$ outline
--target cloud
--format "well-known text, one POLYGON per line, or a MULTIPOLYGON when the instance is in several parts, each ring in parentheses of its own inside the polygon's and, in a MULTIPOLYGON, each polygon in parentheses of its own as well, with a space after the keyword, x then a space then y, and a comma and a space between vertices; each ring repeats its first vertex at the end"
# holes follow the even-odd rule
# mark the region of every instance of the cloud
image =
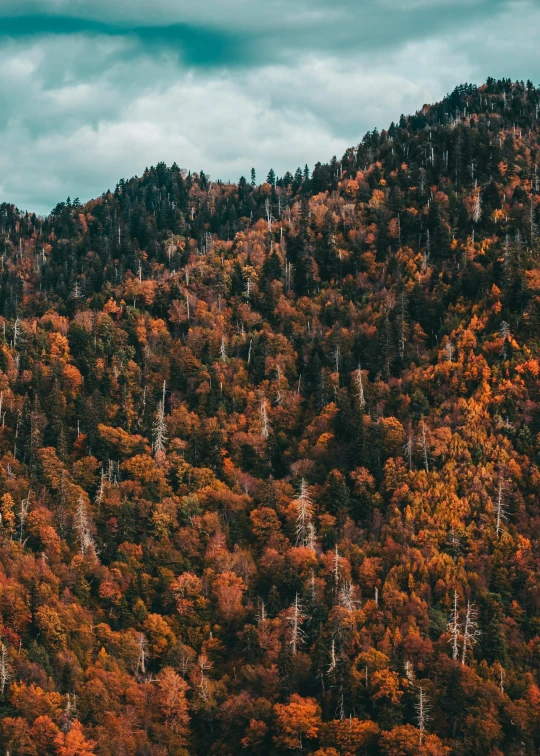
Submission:
POLYGON ((238 77, 226 71, 210 76, 192 69, 180 69, 172 58, 143 56, 127 61, 123 58, 132 52, 129 40, 69 38, 28 42, 23 46, 11 44, 0 50, 0 65, 11 72, 0 84, 0 99, 6 104, 0 126, 3 149, 0 154, 1 198, 43 213, 68 194, 86 199, 115 184, 121 176, 127 177, 160 160, 211 173, 215 178, 236 179, 255 165, 260 172, 272 165, 282 171, 295 166, 299 158, 311 161, 328 151, 341 152, 347 143, 333 135, 324 121, 301 104, 271 103, 270 84, 276 97, 276 79, 267 70, 238 77), (92 57, 90 70, 82 70, 80 61, 92 57), (24 104, 16 100, 16 93, 25 90, 24 104), (58 70, 56 58, 63 60, 62 71, 58 70))
MULTIPOLYGON (((375 62, 371 56, 342 60, 336 56, 303 56, 294 65, 275 64, 244 71, 205 72, 190 68, 181 69, 172 57, 139 56, 133 59, 130 39, 101 37, 90 41, 82 36, 11 43, 0 52, 0 64, 12 74, 4 79, 0 95, 6 104, 0 161, 4 198, 43 213, 66 195, 89 197, 161 160, 195 170, 204 169, 216 178, 236 180, 255 166, 260 176, 271 167, 281 174, 298 166, 339 155, 369 127, 384 125, 404 111, 412 110, 428 91, 433 97, 440 93, 440 80, 432 76, 414 81, 402 73, 423 55, 428 72, 439 49, 432 46, 422 51, 413 45, 387 59, 375 62), (17 92, 26 91, 24 105, 14 99, 17 92), (81 61, 92 60, 86 68, 81 61)), ((454 59, 445 79, 450 82, 460 62, 454 59)))
POLYGON ((410 0, 393 13, 394 0, 374 0, 364 5, 342 0, 335 11, 323 0, 311 0, 310 6, 269 0, 257 18, 243 18, 244 29, 234 28, 234 20, 247 5, 243 0, 232 0, 227 6, 230 17, 223 21, 225 3, 209 0, 203 10, 216 9, 212 28, 202 26, 201 4, 189 3, 189 23, 178 38, 170 26, 157 33, 157 22, 176 22, 185 4, 163 0, 153 5, 154 19, 148 18, 149 3, 40 1, 12 3, 4 0, 3 13, 34 13, 25 20, 46 18, 51 27, 28 26, 26 34, 0 32, 0 65, 4 74, 0 81, 0 201, 15 202, 20 207, 44 213, 68 195, 86 200, 162 159, 192 170, 203 169, 215 178, 236 180, 255 166, 260 179, 272 167, 278 174, 340 154, 349 146, 358 142, 366 130, 384 127, 427 102, 437 100, 462 81, 482 82, 488 75, 538 79, 536 32, 540 24, 540 10, 536 2, 468 3, 469 23, 445 28, 443 11, 458 7, 460 0, 410 0), (292 9, 305 23, 297 37, 292 26, 276 32, 283 19, 273 17, 280 8, 288 19, 292 9), (380 15, 360 27, 341 22, 357 15, 356 6, 373 8, 380 15), (410 12, 409 25, 417 12, 426 17, 426 30, 397 30, 400 18, 410 12), (152 22, 153 26, 128 32, 119 25, 152 22), (325 40, 315 30, 330 17, 325 40), (75 27, 61 27, 68 11, 75 27), (377 26, 376 18, 392 16, 391 22, 377 26), (208 49, 221 40, 221 53, 208 49), (321 39, 309 45, 310 34, 321 39), (356 35, 362 44, 351 44, 356 35), (50 20, 57 13, 57 27, 50 20), (400 43, 391 43, 393 33, 400 43))
POLYGON ((130 34, 156 49, 168 48, 179 53, 184 60, 196 64, 241 64, 266 63, 290 56, 315 51, 329 52, 386 49, 453 30, 459 31, 471 24, 502 12, 512 4, 511 0, 297 0, 207 0, 198 3, 190 0, 114 0, 4 0, 0 17, 0 35, 18 37, 51 33, 120 34, 130 34))
POLYGON ((3 0, 2 13, 5 17, 44 16, 66 17, 127 27, 154 25, 165 26, 170 24, 183 23, 216 28, 251 29, 258 27, 267 29, 302 24, 319 19, 321 10, 333 7, 322 0, 297 0, 294 4, 284 0, 230 0, 226 4, 220 0, 207 0, 203 3, 195 3, 190 0, 154 0, 151 4, 144 0, 117 0, 113 3, 103 0, 3 0))

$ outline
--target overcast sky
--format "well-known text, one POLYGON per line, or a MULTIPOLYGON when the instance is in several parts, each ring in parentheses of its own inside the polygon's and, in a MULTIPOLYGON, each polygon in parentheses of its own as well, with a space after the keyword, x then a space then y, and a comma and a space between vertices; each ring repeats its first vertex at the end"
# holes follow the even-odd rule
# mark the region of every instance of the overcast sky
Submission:
POLYGON ((271 167, 280 175, 299 166, 328 160, 359 141, 367 129, 387 127, 391 121, 445 95, 461 82, 482 83, 489 76, 540 81, 540 0, 0 0, 0 201, 14 202, 22 209, 45 213, 68 196, 87 200, 159 161, 209 173, 213 179, 236 180, 254 166, 261 180, 271 167))

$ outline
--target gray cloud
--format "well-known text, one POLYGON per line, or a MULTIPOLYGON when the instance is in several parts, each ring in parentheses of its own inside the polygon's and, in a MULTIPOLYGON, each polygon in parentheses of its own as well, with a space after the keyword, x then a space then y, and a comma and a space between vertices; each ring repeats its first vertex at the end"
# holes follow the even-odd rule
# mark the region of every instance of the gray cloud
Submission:
POLYGON ((461 81, 483 81, 488 75, 538 79, 536 31, 540 24, 540 10, 536 2, 471 2, 467 0, 412 0, 405 5, 394 0, 361 3, 344 0, 331 6, 322 0, 311 0, 309 4, 236 0, 201 4, 157 0, 150 9, 148 2, 84 2, 3 0, 2 11, 7 19, 0 32, 0 139, 0 201, 13 201, 21 207, 44 213, 68 195, 86 200, 161 159, 194 170, 205 169, 215 178, 235 180, 255 166, 260 177, 272 167, 279 173, 339 155, 368 129, 385 127, 402 113, 414 111, 425 102, 437 100, 461 81))
POLYGON ((103 0, 80 1, 66 0, 3 0, 0 34, 17 37, 47 33, 133 35, 146 45, 174 50, 189 62, 197 64, 225 64, 267 62, 302 52, 385 49, 411 41, 458 29, 503 12, 513 4, 510 0, 381 0, 297 0, 293 3, 283 0, 207 0, 203 3, 194 3, 190 0, 155 0, 151 4, 144 0, 117 0, 113 3, 103 0))

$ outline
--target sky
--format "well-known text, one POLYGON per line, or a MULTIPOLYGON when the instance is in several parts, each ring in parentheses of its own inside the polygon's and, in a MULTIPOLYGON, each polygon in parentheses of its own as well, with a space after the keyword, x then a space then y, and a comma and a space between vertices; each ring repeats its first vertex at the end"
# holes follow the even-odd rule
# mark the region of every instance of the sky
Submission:
POLYGON ((236 181, 254 166, 261 181, 272 167, 277 174, 342 155, 347 147, 357 144, 367 130, 386 128, 400 117, 442 97, 462 82, 481 84, 488 76, 540 81, 540 0, 0 0, 0 201, 15 203, 20 209, 45 214, 68 196, 86 201, 161 160, 194 171, 204 170, 213 180, 236 181))

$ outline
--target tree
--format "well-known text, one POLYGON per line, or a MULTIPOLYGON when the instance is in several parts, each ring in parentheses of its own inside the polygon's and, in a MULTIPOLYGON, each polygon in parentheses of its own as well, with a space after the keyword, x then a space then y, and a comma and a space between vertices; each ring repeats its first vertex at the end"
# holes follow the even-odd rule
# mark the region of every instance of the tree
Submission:
POLYGON ((312 540, 312 518, 313 506, 306 481, 302 477, 300 485, 298 496, 293 502, 296 512, 296 544, 306 545, 310 544, 312 540))
POLYGON ((423 742, 426 726, 429 720, 429 714, 430 708, 423 688, 420 684, 418 687, 418 698, 415 706, 417 714, 417 718, 419 734, 419 746, 421 747, 423 742))
POLYGON ((263 398, 260 405, 261 432, 262 437, 266 440, 269 436, 270 432, 270 428, 269 424, 266 399, 263 398))
POLYGON ((137 637, 137 641, 138 655, 136 668, 137 672, 141 672, 143 676, 146 672, 146 665, 147 657, 148 641, 144 633, 138 633, 137 637))
POLYGON ((365 752, 374 746, 378 739, 379 733, 379 727, 375 722, 368 720, 363 721, 357 718, 352 717, 334 720, 322 726, 323 736, 325 741, 329 746, 336 745, 339 747, 341 753, 352 754, 365 752))
POLYGON ((427 433, 424 418, 422 418, 420 425, 420 442, 419 442, 422 453, 423 460, 425 469, 428 474, 429 472, 428 447, 427 446, 427 433))
POLYGON ((229 622, 240 617, 244 611, 242 600, 243 595, 247 588, 242 578, 231 571, 225 571, 217 576, 214 582, 213 590, 216 597, 219 610, 223 618, 229 622))
POLYGON ((475 645, 479 638, 481 632, 478 628, 477 617, 478 619, 478 613, 476 607, 468 600, 463 632, 463 642, 461 663, 464 665, 466 661, 467 651, 471 649, 475 645))
POLYGON ((30 736, 38 754, 55 753, 54 747, 55 740, 59 733, 59 729, 52 719, 46 715, 41 715, 34 720, 30 733, 30 736))
POLYGON ((175 743, 186 746, 189 734, 189 723, 188 704, 186 699, 187 683, 170 667, 164 667, 156 678, 159 689, 159 704, 165 719, 165 727, 174 737, 175 743))
POLYGON ((0 752, 33 756, 71 750, 146 754, 315 752, 322 754, 503 754, 540 753, 538 670, 540 662, 537 498, 540 484, 540 281, 538 243, 540 89, 528 83, 491 79, 480 87, 465 85, 382 131, 373 130, 340 158, 263 182, 223 182, 160 163, 87 203, 64 201, 43 218, 0 203, 0 644, 0 752))
POLYGON ((56 753, 60 756, 94 756, 95 752, 94 749, 95 743, 91 740, 87 740, 84 735, 82 726, 78 720, 74 720, 71 729, 66 733, 58 733, 55 739, 56 753))
POLYGON ((163 394, 157 410, 153 429, 154 437, 153 449, 157 460, 162 460, 165 450, 165 444, 167 440, 165 418, 165 403, 166 383, 164 380, 163 385, 163 394))
POLYGON ((75 511, 73 524, 79 544, 81 556, 85 556, 89 553, 95 555, 96 551, 95 544, 91 532, 91 522, 87 510, 86 504, 83 497, 79 496, 77 507, 75 511))
POLYGON ((15 528, 15 503, 10 493, 6 492, 1 499, 0 507, 1 525, 4 531, 9 534, 12 534, 15 528))
POLYGON ((480 193, 479 191, 474 198, 473 213, 473 219, 476 224, 478 224, 482 216, 482 205, 480 193))
POLYGON ((274 738, 276 745, 287 750, 298 750, 302 752, 305 741, 314 740, 318 737, 321 725, 321 708, 314 698, 304 698, 294 693, 290 698, 288 704, 278 704, 274 706, 277 734, 274 738))
POLYGON ((499 481, 497 496, 496 511, 496 532, 497 538, 499 538, 502 530, 503 522, 507 521, 508 517, 508 512, 504 502, 503 487, 503 482, 499 481))
POLYGON ((288 616, 287 620, 289 627, 289 640, 288 642, 291 648, 292 656, 296 655, 299 647, 304 640, 305 636, 302 629, 302 625, 306 618, 303 613, 298 594, 296 594, 294 601, 288 612, 288 616))
POLYGON ((363 382, 362 371, 359 363, 357 371, 355 372, 354 379, 356 387, 359 409, 363 410, 366 404, 363 382))
POLYGON ((381 752, 385 756, 449 756, 451 749, 444 745, 436 735, 431 734, 427 735, 419 748, 419 733, 418 729, 411 725, 403 725, 395 728, 390 731, 382 733, 379 743, 381 752))
POLYGON ((457 591, 454 589, 453 606, 451 616, 447 627, 450 634, 449 642, 452 644, 452 657, 455 662, 458 658, 459 650, 458 642, 459 644, 460 630, 459 616, 458 609, 458 598, 457 591))
POLYGON ((6 694, 6 689, 10 682, 13 676, 10 663, 8 657, 7 648, 3 642, 0 643, 0 694, 3 699, 6 694))

